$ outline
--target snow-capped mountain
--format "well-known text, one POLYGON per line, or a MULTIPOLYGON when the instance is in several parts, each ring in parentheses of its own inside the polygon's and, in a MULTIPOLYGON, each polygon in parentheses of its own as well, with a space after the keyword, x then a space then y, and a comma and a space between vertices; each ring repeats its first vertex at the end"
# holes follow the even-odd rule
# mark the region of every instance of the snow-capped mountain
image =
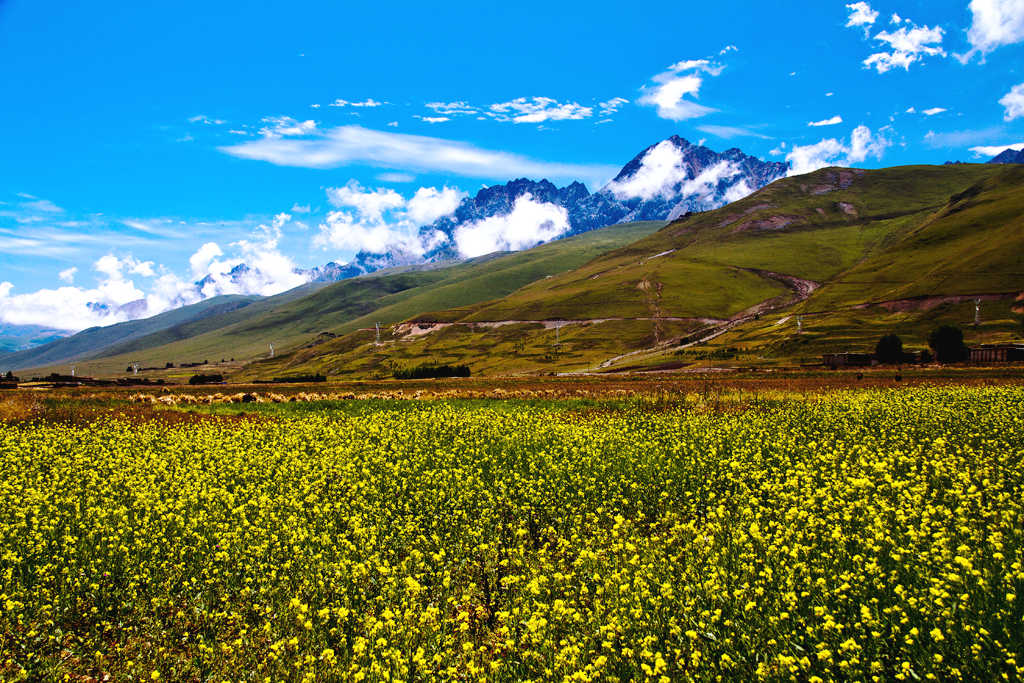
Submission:
MULTIPOLYGON (((672 220, 686 213, 714 209, 741 198, 785 175, 788 170, 787 164, 762 161, 735 148, 719 153, 675 135, 647 148, 637 155, 603 188, 593 194, 579 181, 560 188, 546 180, 534 181, 523 178, 480 190, 475 196, 464 199, 454 213, 420 229, 421 240, 435 242, 425 255, 427 260, 477 255, 486 247, 498 247, 491 250, 513 250, 623 222, 647 220, 672 220), (510 239, 507 233, 517 232, 526 240, 510 239), (486 233, 483 239, 473 239, 475 233, 486 233)), ((370 255, 360 254, 356 262, 367 262, 370 255)))

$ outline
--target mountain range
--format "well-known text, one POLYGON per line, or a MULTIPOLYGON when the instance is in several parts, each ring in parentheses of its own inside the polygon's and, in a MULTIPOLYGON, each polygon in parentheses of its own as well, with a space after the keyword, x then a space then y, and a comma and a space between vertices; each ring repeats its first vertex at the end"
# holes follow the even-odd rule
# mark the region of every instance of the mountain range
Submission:
POLYGON ((1013 163, 1020 164, 1024 164, 1024 149, 1018 150, 1014 150, 1008 148, 986 163, 997 164, 1008 164, 1013 163))

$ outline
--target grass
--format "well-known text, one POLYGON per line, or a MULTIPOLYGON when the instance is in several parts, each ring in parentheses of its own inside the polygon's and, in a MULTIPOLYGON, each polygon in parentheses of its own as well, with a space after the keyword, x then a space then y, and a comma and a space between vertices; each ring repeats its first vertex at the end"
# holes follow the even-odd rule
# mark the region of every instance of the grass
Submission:
POLYGON ((403 268, 325 285, 308 286, 251 304, 248 309, 185 324, 107 350, 114 355, 78 363, 80 374, 106 376, 122 374, 132 360, 147 365, 201 361, 236 358, 236 362, 209 369, 235 371, 246 361, 266 355, 271 342, 280 351, 310 343, 322 332, 345 334, 377 323, 392 324, 430 310, 455 309, 481 301, 501 297, 526 284, 576 267, 611 249, 629 243, 663 226, 664 222, 642 222, 604 228, 516 253, 496 254, 445 267, 427 269, 403 268))
MULTIPOLYGON (((791 289, 753 269, 805 278, 822 286, 805 302, 747 321, 707 345, 705 359, 712 358, 716 349, 739 347, 742 363, 767 364, 810 362, 826 351, 871 348, 880 335, 892 331, 906 335, 908 344, 921 346, 930 329, 941 322, 970 323, 974 312, 953 304, 902 313, 862 304, 923 295, 999 293, 1011 298, 987 304, 988 323, 966 330, 969 342, 1013 340, 1019 328, 1010 300, 1024 285, 1024 168, 979 165, 899 167, 869 171, 829 169, 779 181, 742 200, 718 210, 688 217, 559 275, 535 281, 503 297, 470 306, 413 316, 421 321, 580 320, 611 318, 727 318, 764 301, 791 299, 791 289), (794 323, 775 325, 782 317, 804 314, 806 334, 795 336, 794 323)), ((616 327, 606 324, 567 329, 561 355, 551 353, 552 332, 539 326, 469 331, 453 328, 375 348, 364 335, 337 340, 308 353, 298 352, 271 365, 255 364, 243 377, 285 369, 301 374, 306 368, 352 376, 384 373, 390 365, 438 358, 490 374, 582 370, 629 351, 653 349, 648 353, 621 359, 616 365, 659 364, 688 357, 656 346, 703 326, 695 320, 681 330, 665 330, 666 321, 652 323, 636 320, 616 327)), ((728 364, 735 359, 720 359, 696 364, 728 364)))

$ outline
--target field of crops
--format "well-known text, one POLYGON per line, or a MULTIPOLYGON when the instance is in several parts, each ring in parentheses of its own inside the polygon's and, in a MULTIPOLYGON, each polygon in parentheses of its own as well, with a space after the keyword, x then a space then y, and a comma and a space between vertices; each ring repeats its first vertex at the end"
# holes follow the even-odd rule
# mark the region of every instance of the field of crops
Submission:
POLYGON ((0 429, 0 678, 7 680, 434 680, 678 681, 683 680, 1014 680, 1024 675, 1024 585, 1024 388, 960 388, 848 391, 807 399, 781 399, 720 411, 634 403, 584 407, 525 401, 414 401, 362 411, 302 411, 247 421, 220 417, 172 423, 105 418, 88 425, 14 424, 0 429))

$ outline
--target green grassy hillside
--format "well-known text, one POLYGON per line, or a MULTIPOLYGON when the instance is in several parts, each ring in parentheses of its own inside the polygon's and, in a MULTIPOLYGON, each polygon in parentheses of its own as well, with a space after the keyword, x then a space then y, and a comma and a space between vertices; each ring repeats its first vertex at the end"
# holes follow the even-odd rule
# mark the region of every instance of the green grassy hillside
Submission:
POLYGON ((403 268, 342 281, 311 290, 304 288, 251 304, 246 310, 181 325, 110 348, 100 357, 78 363, 82 373, 100 376, 120 374, 131 360, 150 365, 208 360, 219 365, 221 359, 229 360, 221 369, 231 372, 250 359, 266 356, 271 342, 280 353, 304 347, 329 335, 342 335, 373 326, 376 321, 388 325, 402 321, 424 311, 449 311, 445 314, 457 318, 480 302, 500 298, 527 284, 571 270, 608 251, 633 242, 663 227, 665 222, 643 222, 609 227, 515 253, 495 254, 440 268, 403 268))
POLYGON ((920 344, 937 322, 973 322, 973 306, 966 299, 986 295, 987 322, 967 330, 968 340, 1012 339, 1021 332, 1012 301, 1024 290, 1024 166, 950 165, 861 170, 831 168, 777 182, 723 209, 686 217, 619 249, 611 250, 569 272, 532 282, 504 297, 434 313, 427 304, 404 325, 389 330, 382 345, 358 333, 247 368, 245 375, 313 371, 352 376, 388 374, 393 367, 425 363, 468 363, 476 373, 565 371, 632 366, 669 366, 725 359, 732 363, 765 364, 813 359, 829 349, 870 347, 886 331, 904 332, 912 344, 920 344), (804 333, 796 333, 796 315, 803 315, 804 333))
POLYGON ((95 356, 115 344, 130 346, 141 339, 164 333, 168 330, 187 325, 201 325, 204 321, 239 312, 256 301, 259 297, 237 296, 220 296, 144 319, 129 321, 108 326, 91 328, 40 346, 18 352, 0 355, 0 370, 17 370, 74 361, 95 356))

